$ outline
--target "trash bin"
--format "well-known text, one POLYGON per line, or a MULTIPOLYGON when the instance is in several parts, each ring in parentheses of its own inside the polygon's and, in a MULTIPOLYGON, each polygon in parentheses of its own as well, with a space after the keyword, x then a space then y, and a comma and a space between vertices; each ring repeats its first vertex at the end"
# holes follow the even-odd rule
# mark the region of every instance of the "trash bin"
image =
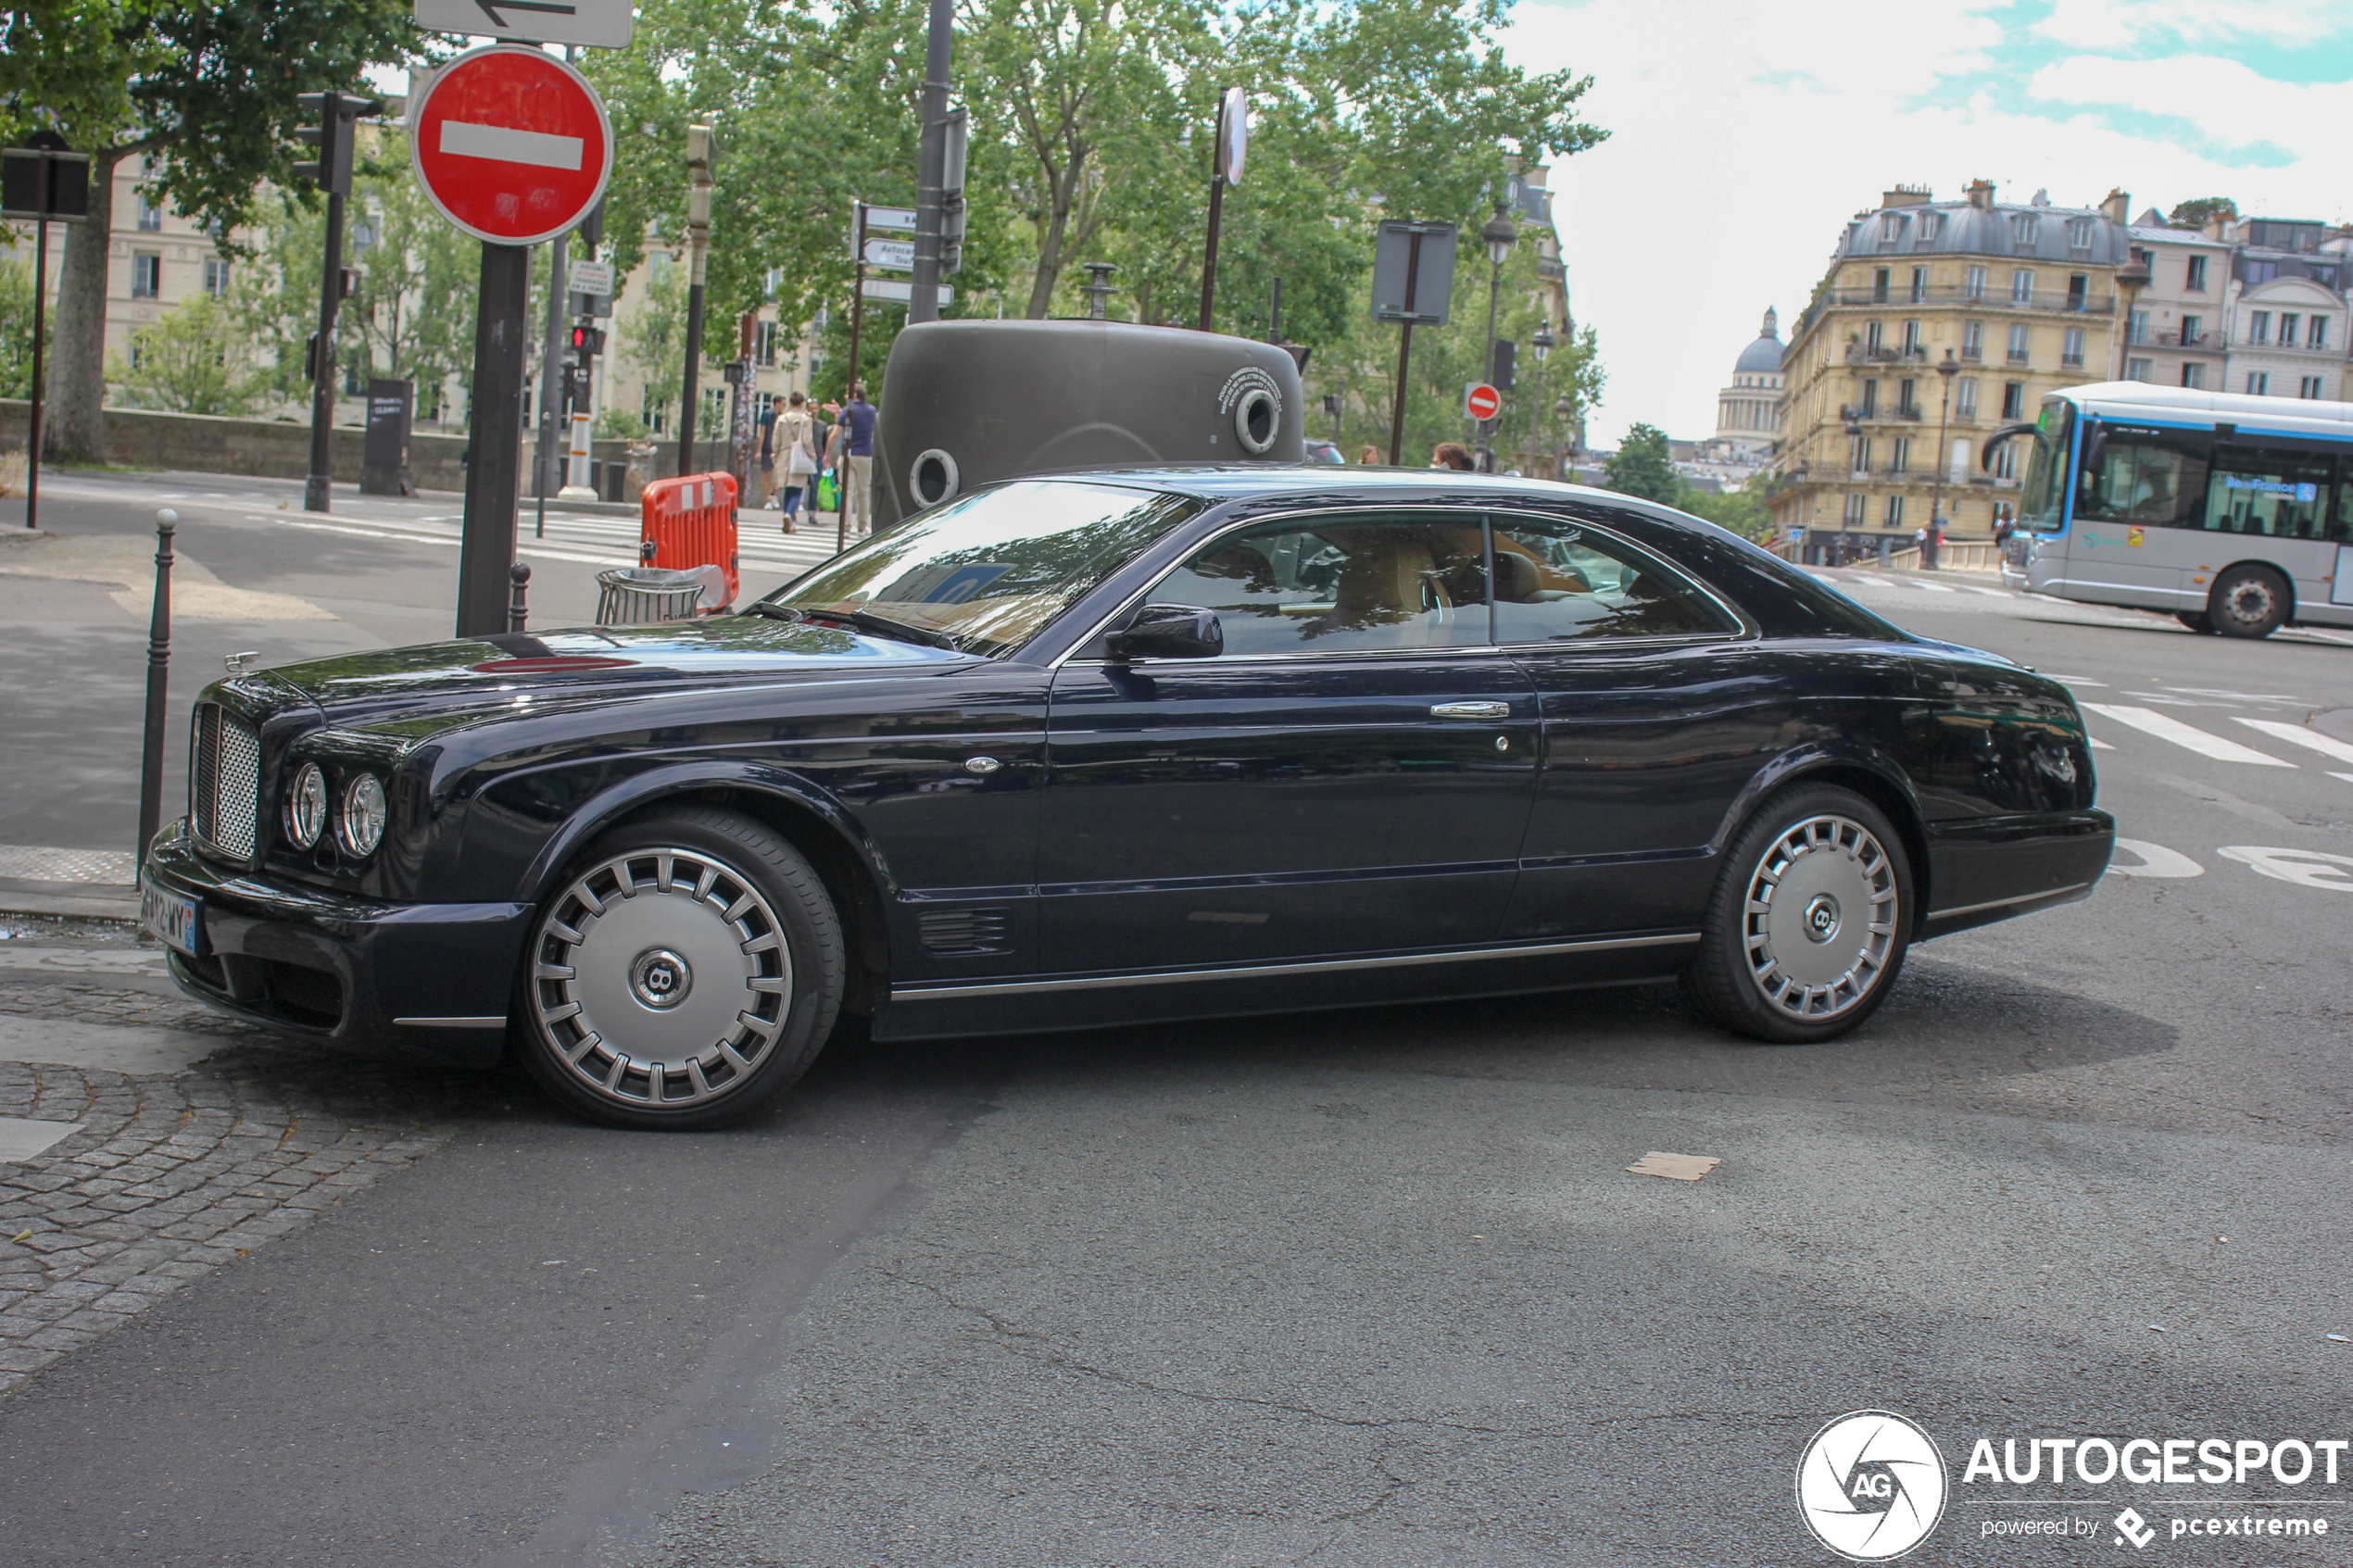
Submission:
POLYGON ((599 595, 595 619, 598 625, 648 624, 695 620, 705 585, 702 575, 696 571, 639 567, 610 569, 598 573, 599 595))

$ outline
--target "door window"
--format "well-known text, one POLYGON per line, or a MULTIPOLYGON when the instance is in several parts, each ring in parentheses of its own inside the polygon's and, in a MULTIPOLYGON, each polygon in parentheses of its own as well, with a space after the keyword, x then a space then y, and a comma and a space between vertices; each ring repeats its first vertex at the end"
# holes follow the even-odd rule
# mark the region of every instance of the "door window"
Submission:
POLYGON ((1476 519, 1408 519, 1377 516, 1330 517, 1305 527, 1293 521, 1225 535, 1162 581, 1149 601, 1214 609, 1220 619, 1227 656, 1486 645, 1490 639, 1481 531, 1476 519))
POLYGON ((2105 431, 2094 426, 2095 434, 2086 437, 2075 515, 2085 520, 2195 528, 2200 526, 2206 494, 2210 437, 2204 432, 2105 431))
POLYGON ((1623 542, 1569 520, 1514 519, 1498 519, 1494 529, 1495 638, 1502 645, 1644 636, 1730 635, 1740 630, 1735 619, 1686 581, 1623 542))
POLYGON ((2329 458, 2292 453, 2218 447, 2206 504, 2205 526, 2208 531, 2315 540, 2323 537, 2332 466, 2329 458))

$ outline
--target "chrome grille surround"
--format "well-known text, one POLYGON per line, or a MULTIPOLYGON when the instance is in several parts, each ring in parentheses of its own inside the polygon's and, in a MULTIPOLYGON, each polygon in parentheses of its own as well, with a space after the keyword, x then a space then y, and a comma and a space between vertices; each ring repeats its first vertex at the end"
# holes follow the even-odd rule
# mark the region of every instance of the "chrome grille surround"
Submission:
POLYGON ((190 799, 195 829, 199 837, 223 855, 241 862, 251 862, 258 849, 260 800, 259 740, 255 728, 214 704, 199 705, 192 738, 190 799))

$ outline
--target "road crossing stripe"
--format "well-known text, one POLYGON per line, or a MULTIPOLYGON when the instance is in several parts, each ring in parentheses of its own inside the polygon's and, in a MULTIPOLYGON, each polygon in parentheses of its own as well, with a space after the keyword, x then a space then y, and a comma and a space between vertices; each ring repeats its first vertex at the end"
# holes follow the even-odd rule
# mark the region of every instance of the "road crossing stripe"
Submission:
POLYGON ((2113 746, 2095 737, 2087 737, 2091 747, 2095 750, 2111 750, 2116 749, 2113 746))
POLYGON ((2353 762, 2353 745, 2314 732, 2309 729, 2282 721, 2234 716, 2237 721, 2277 738, 2318 751, 2341 762, 2353 762))
POLYGON ((1880 587, 1893 587, 1897 584, 1889 580, 1860 572, 1853 573, 1855 580, 1880 587))
POLYGON ((1920 582, 1914 582, 1906 584, 1918 590, 1947 593, 1954 592, 1953 588, 1942 584, 1920 582))
POLYGON ((2079 707, 2214 759, 2245 764, 2293 768, 2296 765, 2189 725, 2171 716, 2142 707, 2081 703, 2079 707))
POLYGON ((2000 596, 2004 597, 2014 596, 2005 590, 1971 584, 1957 584, 1960 591, 1990 596, 2000 596))

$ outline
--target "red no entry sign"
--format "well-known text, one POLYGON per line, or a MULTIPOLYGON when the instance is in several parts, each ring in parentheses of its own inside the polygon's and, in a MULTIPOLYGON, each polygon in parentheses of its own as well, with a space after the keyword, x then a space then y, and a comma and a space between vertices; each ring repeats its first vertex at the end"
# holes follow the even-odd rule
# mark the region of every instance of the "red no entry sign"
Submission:
POLYGON ((412 160, 421 182, 434 205, 459 228, 491 244, 532 245, 571 230, 592 209, 604 192, 612 163, 613 141, 610 119, 597 93, 573 67, 537 49, 502 44, 466 53, 440 71, 412 104, 409 120, 412 160))
POLYGON ((1495 418, 1500 413, 1501 396, 1496 388, 1490 384, 1475 383, 1468 385, 1466 390, 1465 406, 1466 415, 1474 420, 1484 420, 1495 418))

